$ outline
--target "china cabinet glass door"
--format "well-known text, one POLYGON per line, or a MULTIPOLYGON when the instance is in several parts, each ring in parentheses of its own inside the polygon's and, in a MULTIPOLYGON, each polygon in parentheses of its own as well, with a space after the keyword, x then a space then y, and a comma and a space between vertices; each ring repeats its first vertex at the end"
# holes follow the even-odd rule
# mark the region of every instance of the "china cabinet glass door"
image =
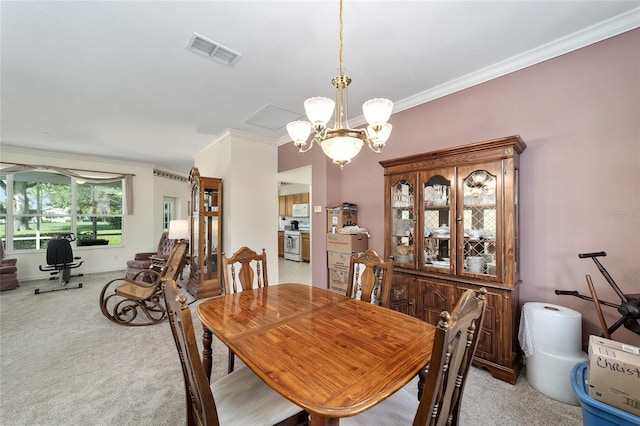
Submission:
POLYGON ((416 190, 416 174, 399 176, 393 176, 390 187, 391 211, 391 231, 390 252, 395 262, 407 264, 414 264, 414 244, 416 217, 415 212, 416 190))
POLYGON ((204 191, 205 207, 203 226, 203 235, 206 235, 204 249, 204 280, 216 279, 218 276, 218 226, 219 217, 217 216, 218 210, 218 192, 217 188, 208 188, 204 191))
POLYGON ((201 204, 200 199, 200 190, 199 181, 196 180, 191 183, 191 235, 189 248, 190 254, 190 277, 196 277, 200 275, 200 258, 198 250, 200 243, 200 208, 201 204))
POLYGON ((458 270, 463 275, 469 275, 484 279, 497 280, 501 277, 502 260, 501 229, 500 223, 502 219, 500 206, 502 201, 498 188, 502 188, 500 163, 495 164, 486 164, 479 168, 471 166, 459 168, 459 175, 458 194, 460 195, 458 221, 459 242, 458 247, 458 270))
POLYGON ((452 220, 455 203, 455 187, 451 190, 455 175, 453 167, 448 169, 432 170, 421 172, 422 194, 422 237, 424 241, 420 264, 422 269, 429 270, 433 269, 438 272, 452 274, 455 270, 455 258, 452 254, 454 249, 455 235, 456 229, 452 220))

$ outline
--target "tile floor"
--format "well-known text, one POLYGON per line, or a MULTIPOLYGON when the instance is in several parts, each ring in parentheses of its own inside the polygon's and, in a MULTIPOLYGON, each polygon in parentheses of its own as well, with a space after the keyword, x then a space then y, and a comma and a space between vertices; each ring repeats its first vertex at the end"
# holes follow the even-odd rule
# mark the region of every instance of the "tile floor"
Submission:
POLYGON ((309 263, 303 262, 297 262, 278 257, 279 269, 279 283, 302 283, 311 285, 312 279, 311 267, 309 263))

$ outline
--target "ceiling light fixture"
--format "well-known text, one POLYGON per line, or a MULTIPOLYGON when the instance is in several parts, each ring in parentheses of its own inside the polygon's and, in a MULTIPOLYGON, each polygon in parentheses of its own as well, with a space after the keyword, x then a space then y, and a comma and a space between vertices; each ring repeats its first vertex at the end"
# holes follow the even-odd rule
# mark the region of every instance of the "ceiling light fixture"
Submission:
POLYGON ((287 124, 287 131, 300 153, 306 152, 312 148, 314 142, 320 145, 324 153, 342 168, 358 154, 365 142, 373 152, 379 153, 389 137, 393 126, 387 122, 392 112, 393 104, 390 100, 379 98, 371 99, 363 104, 363 111, 365 118, 369 125, 366 129, 350 129, 348 122, 348 103, 347 88, 351 81, 350 77, 346 75, 342 66, 343 36, 342 0, 340 0, 339 17, 339 75, 333 79, 332 83, 336 89, 336 101, 323 97, 314 97, 307 99, 304 103, 305 111, 309 121, 295 121, 287 124), (306 142, 312 126, 315 131, 315 135, 307 147, 306 142), (334 128, 328 128, 327 123, 334 112, 334 128))

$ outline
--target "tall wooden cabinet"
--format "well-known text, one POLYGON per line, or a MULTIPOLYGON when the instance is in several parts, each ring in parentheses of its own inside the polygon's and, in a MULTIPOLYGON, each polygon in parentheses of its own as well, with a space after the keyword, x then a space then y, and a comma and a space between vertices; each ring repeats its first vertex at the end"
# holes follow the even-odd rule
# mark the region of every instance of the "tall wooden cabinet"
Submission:
POLYGON ((195 167, 191 170, 189 179, 191 191, 190 208, 191 213, 190 274, 186 290, 197 299, 221 295, 222 284, 221 265, 222 230, 222 179, 200 176, 199 170, 195 167))
POLYGON ((467 289, 486 288, 488 302, 480 340, 473 364, 489 369, 493 376, 513 384, 522 368, 517 336, 520 313, 519 300, 520 272, 518 190, 519 156, 527 146, 518 135, 504 138, 380 162, 385 171, 385 258, 394 260, 394 274, 391 292, 391 304, 393 308, 435 324, 441 311, 453 309, 460 295, 467 289))

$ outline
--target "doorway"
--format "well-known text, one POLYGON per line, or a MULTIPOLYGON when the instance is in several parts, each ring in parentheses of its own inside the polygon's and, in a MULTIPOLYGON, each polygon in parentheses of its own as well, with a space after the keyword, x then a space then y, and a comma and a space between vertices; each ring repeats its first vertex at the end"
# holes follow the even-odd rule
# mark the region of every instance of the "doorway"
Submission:
POLYGON ((285 198, 296 199, 302 199, 304 204, 308 204, 307 212, 309 212, 307 217, 294 217, 293 213, 284 207, 278 211, 278 245, 279 249, 278 258, 278 279, 280 283, 299 283, 311 285, 312 269, 311 243, 313 238, 312 231, 312 216, 311 212, 312 208, 311 166, 305 166, 278 174, 278 187, 279 205, 285 198), (306 255, 303 259, 296 257, 294 261, 290 255, 286 260, 284 256, 286 240, 284 236, 285 231, 290 238, 292 232, 299 233, 297 240, 302 244, 306 244, 308 252, 308 263, 306 255))

